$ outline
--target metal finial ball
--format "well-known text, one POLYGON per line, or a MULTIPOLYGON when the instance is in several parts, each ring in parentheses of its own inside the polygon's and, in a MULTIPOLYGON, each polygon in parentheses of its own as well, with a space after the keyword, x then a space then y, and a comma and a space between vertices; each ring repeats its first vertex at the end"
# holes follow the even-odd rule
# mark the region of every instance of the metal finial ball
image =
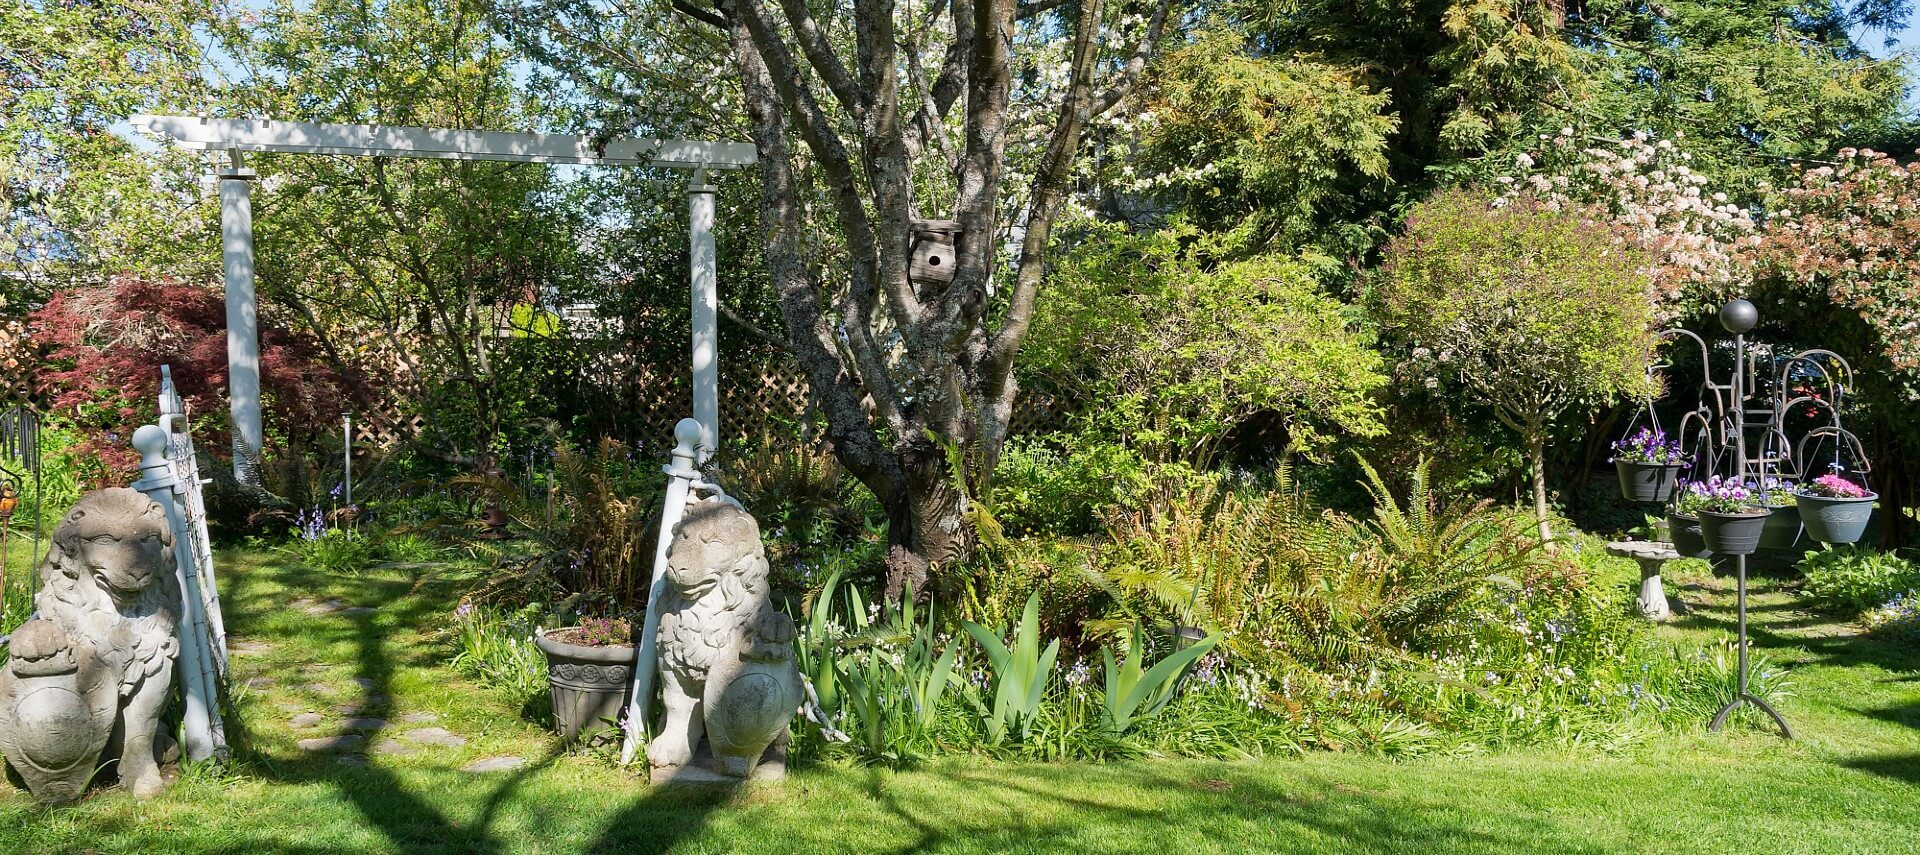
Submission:
POLYGON ((1757 308, 1746 299, 1735 299, 1723 306, 1719 313, 1719 318, 1723 328, 1736 335, 1751 331, 1758 324, 1759 316, 1757 308))
POLYGON ((674 430, 676 442, 683 447, 690 449, 697 448, 701 440, 701 425, 697 420, 690 418, 683 418, 676 425, 674 430))
POLYGON ((161 428, 154 425, 146 425, 137 429, 133 434, 131 443, 135 450, 142 455, 144 464, 165 460, 168 443, 168 434, 161 428))

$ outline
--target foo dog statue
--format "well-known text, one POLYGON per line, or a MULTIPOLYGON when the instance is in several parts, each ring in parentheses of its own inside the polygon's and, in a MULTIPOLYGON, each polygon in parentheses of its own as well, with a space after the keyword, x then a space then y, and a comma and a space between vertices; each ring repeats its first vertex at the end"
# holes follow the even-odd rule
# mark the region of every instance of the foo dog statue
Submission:
POLYGON ((674 530, 666 573, 670 585, 661 604, 658 643, 666 720, 647 750, 655 781, 690 779, 679 774, 694 763, 702 735, 706 735, 716 771, 727 778, 743 780, 760 768, 760 777, 777 777, 785 772, 782 764, 761 765, 762 755, 786 730, 802 699, 801 682, 793 659, 794 623, 769 602, 768 564, 755 518, 729 501, 720 499, 696 503, 674 530))
POLYGON ((53 543, 40 571, 42 587, 36 598, 38 615, 13 633, 6 670, 0 673, 0 752, 40 801, 51 804, 71 801, 83 794, 105 751, 117 757, 119 778, 136 797, 149 798, 164 789, 156 741, 167 742, 159 722, 168 700, 178 642, 175 632, 181 601, 169 522, 162 507, 134 489, 114 488, 88 493, 71 509, 53 533, 53 543))

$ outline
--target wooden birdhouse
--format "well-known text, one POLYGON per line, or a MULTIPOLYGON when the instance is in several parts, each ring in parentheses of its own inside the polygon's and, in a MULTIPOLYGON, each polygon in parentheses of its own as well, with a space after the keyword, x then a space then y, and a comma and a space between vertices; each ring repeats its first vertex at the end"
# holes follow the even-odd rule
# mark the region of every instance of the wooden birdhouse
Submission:
POLYGON ((955 241, 961 229, 956 221, 915 219, 911 221, 912 237, 910 246, 911 256, 909 278, 914 284, 924 286, 943 286, 951 282, 954 276, 955 258, 955 241))

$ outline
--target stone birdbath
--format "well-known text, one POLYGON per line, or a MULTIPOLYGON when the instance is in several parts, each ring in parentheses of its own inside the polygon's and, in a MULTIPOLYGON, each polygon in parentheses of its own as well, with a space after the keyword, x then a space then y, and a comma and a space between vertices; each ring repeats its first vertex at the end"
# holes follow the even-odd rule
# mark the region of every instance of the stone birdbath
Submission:
POLYGON ((1645 618, 1655 621, 1666 621, 1672 614, 1664 589, 1660 573, 1663 563, 1683 557, 1670 544, 1652 541, 1619 541, 1608 543, 1606 547, 1608 554, 1635 560, 1641 568, 1642 580, 1636 603, 1637 610, 1645 618))

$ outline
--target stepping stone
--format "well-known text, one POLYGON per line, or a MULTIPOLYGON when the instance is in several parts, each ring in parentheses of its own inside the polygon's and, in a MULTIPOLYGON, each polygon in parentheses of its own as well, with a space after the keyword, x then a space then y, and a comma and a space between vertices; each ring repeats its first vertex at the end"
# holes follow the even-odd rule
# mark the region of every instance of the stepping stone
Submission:
POLYGON ((336 706, 336 711, 345 716, 354 717, 367 715, 389 704, 390 698, 385 695, 373 695, 361 701, 343 703, 336 706))
POLYGON ((419 752, 418 747, 406 745, 391 739, 385 739, 376 744, 373 750, 378 754, 394 756, 412 756, 419 752))
POLYGON ((312 683, 302 687, 308 691, 316 694, 327 695, 336 695, 340 691, 335 687, 327 684, 317 683, 312 683))
POLYGON ((306 712, 295 716, 289 722, 291 726, 298 728, 309 728, 318 726, 325 719, 322 715, 316 712, 306 712))
MULTIPOLYGON (((322 615, 334 613, 342 610, 347 607, 343 601, 336 599, 331 599, 316 603, 309 601, 302 606, 302 610, 309 615, 322 615)), ((297 601, 295 605, 301 605, 297 601)))
POLYGON ((334 761, 337 764, 349 766, 362 767, 367 766, 368 762, 365 757, 355 754, 342 754, 335 756, 334 761))
POLYGON ((318 737, 300 740, 296 743, 302 750, 313 752, 348 753, 363 750, 365 742, 364 737, 358 734, 343 734, 329 737, 318 737))
POLYGON ((243 685, 250 689, 264 689, 273 686, 273 679, 266 677, 252 677, 245 680, 243 685))
POLYGON ((342 730, 359 732, 380 730, 389 726, 386 720, 374 717, 356 717, 345 720, 342 724, 342 730))
POLYGON ((249 656, 268 652, 273 648, 270 644, 258 641, 237 641, 229 640, 227 647, 228 655, 238 655, 249 656))
POLYGON ((436 727, 431 727, 413 730, 401 734, 400 738, 415 743, 445 747, 460 747, 465 745, 467 740, 442 728, 436 727))
POLYGON ((495 756, 481 759, 467 765, 461 771, 474 774, 516 770, 526 766, 528 762, 525 758, 514 756, 495 756))
POLYGON ((362 677, 355 677, 350 680, 362 689, 372 690, 376 684, 373 679, 362 677))
POLYGON ((413 712, 401 716, 400 720, 406 723, 417 724, 430 724, 438 721, 440 717, 436 714, 431 712, 413 712))
POLYGON ((375 608, 366 606, 356 606, 339 610, 338 613, 344 616, 358 616, 372 614, 379 610, 375 608))

